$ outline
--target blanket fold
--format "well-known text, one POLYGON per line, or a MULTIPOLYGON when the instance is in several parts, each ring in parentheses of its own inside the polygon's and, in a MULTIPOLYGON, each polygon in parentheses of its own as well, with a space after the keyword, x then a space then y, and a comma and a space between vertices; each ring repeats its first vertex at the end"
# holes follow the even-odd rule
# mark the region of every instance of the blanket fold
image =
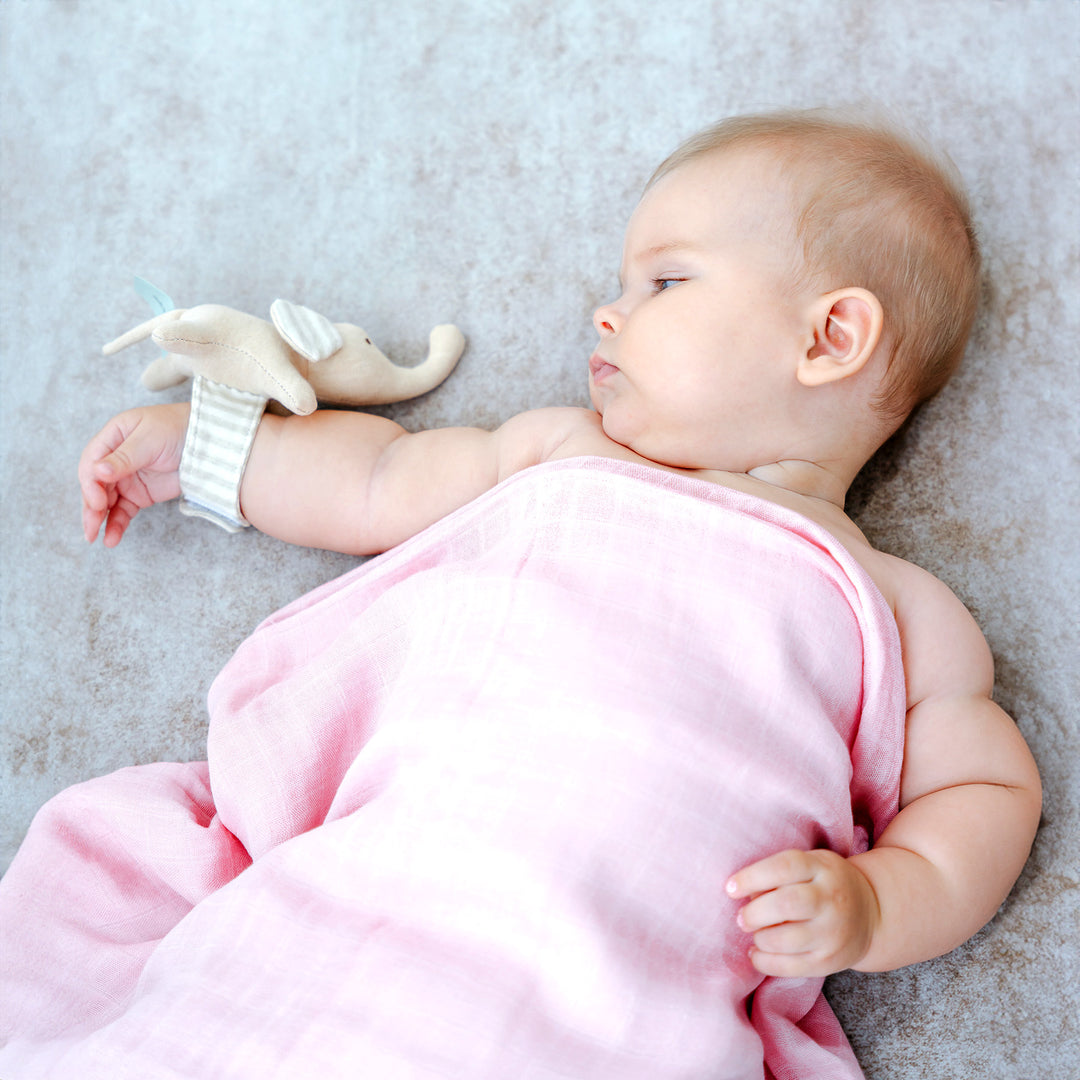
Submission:
POLYGON ((764 980, 752 967, 723 884, 742 865, 789 847, 861 851, 897 810, 905 702, 899 640, 889 607, 858 563, 823 529, 780 507, 715 485, 605 459, 579 459, 530 468, 401 546, 303 597, 263 623, 223 670, 211 690, 208 764, 133 769, 64 792, 43 810, 0 888, 0 1007, 4 1012, 0 1076, 217 1077, 539 1078, 856 1077, 860 1070, 815 980, 764 980), (42 897, 42 881, 75 881, 62 896, 42 897), (61 976, 54 968, 60 954, 78 958, 61 976), (86 825, 73 843, 70 818, 86 825), (117 797, 136 785, 141 801, 117 797))

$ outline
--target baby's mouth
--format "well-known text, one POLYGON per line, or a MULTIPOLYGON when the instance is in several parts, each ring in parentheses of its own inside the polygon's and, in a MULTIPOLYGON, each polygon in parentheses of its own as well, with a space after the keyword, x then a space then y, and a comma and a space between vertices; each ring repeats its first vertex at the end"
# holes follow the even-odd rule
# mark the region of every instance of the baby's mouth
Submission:
POLYGON ((601 382, 612 374, 619 370, 616 366, 605 360, 595 353, 590 357, 589 364, 590 373, 594 382, 597 383, 601 382))

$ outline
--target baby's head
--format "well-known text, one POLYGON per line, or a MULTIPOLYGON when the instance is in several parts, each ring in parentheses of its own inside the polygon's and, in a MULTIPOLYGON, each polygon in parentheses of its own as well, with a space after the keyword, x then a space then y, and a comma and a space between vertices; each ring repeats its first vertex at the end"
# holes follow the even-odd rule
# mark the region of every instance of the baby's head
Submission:
POLYGON ((880 126, 813 110, 732 118, 692 138, 663 163, 650 181, 627 230, 621 276, 622 295, 593 316, 601 341, 591 362, 591 394, 608 436, 657 462, 680 467, 751 471, 773 462, 831 460, 843 455, 846 482, 913 408, 944 385, 962 355, 978 302, 980 260, 965 197, 952 169, 910 138, 880 126))
POLYGON ((774 159, 790 194, 795 234, 802 247, 793 266, 793 289, 811 284, 825 291, 855 284, 872 292, 882 305, 888 373, 878 395, 877 408, 897 421, 941 389, 959 364, 975 317, 979 294, 981 258, 968 203, 958 172, 950 161, 899 128, 828 110, 800 110, 729 118, 691 138, 659 166, 645 190, 678 167, 705 155, 744 150, 760 150, 774 159))

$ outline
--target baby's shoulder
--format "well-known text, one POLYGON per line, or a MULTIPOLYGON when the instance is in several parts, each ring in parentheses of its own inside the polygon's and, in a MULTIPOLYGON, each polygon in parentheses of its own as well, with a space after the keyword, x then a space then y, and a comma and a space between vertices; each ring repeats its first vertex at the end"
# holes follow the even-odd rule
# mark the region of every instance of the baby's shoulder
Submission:
POLYGON ((919 621, 944 615, 969 616, 965 607, 950 587, 933 574, 918 565, 900 557, 869 547, 870 555, 861 559, 899 618, 919 621))
POLYGON ((636 455, 612 442, 604 433, 598 414, 594 410, 577 407, 547 407, 523 412, 506 421, 496 432, 500 449, 501 474, 505 476, 533 465, 564 458, 582 456, 608 456, 639 460, 636 455))
POLYGON ((943 581, 915 564, 882 552, 875 552, 868 570, 892 608, 899 633, 908 688, 909 705, 949 689, 950 693, 990 693, 993 685, 993 660, 985 638, 967 607, 943 581))

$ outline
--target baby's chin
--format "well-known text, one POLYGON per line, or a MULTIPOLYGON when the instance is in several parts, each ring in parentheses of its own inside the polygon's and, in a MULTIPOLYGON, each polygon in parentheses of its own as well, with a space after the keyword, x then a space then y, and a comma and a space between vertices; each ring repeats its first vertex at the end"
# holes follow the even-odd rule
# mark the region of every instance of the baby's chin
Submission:
POLYGON ((602 431, 609 440, 647 462, 663 468, 686 472, 744 472, 733 458, 729 463, 722 449, 709 444, 693 443, 674 434, 666 438, 663 433, 619 415, 619 408, 609 407, 606 412, 600 410, 602 431))
POLYGON ((590 378, 589 387, 589 397, 593 408, 602 419, 605 415, 606 407, 610 399, 610 395, 603 386, 597 386, 590 378))
POLYGON ((638 401, 624 391, 617 394, 602 382, 599 386, 590 385, 590 396, 595 410, 600 417, 602 432, 611 442, 656 465, 676 469, 698 470, 702 466, 694 460, 694 454, 680 433, 671 431, 665 436, 663 421, 643 411, 638 401))
MULTIPOLYGON (((601 427, 608 440, 633 454, 657 465, 666 466, 670 465, 661 440, 652 439, 640 424, 636 424, 629 418, 621 415, 618 407, 609 404, 607 408, 595 407, 601 418, 601 427)), ((671 467, 681 467, 675 464, 671 467)))

